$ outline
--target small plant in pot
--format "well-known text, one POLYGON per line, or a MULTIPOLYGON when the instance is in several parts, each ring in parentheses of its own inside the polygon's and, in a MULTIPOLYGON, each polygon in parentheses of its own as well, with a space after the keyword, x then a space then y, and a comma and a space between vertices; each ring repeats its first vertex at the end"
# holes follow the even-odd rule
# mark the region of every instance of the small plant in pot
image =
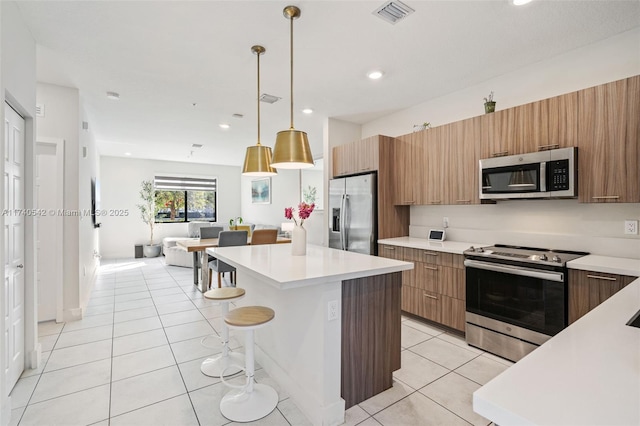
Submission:
POLYGON ((239 216, 235 218, 231 218, 229 221, 229 229, 232 230, 237 230, 237 226, 242 224, 243 220, 243 218, 239 216))
POLYGON ((141 215, 143 222, 149 226, 150 235, 149 244, 143 246, 143 252, 145 257, 156 257, 160 255, 161 249, 161 244, 154 244, 155 211, 156 203, 155 190, 152 181, 145 181, 147 180, 141 182, 141 189, 139 193, 142 203, 137 205, 141 215))
POLYGON ((491 91, 489 95, 489 96, 484 98, 485 103, 484 104, 485 109, 485 113, 492 113, 495 111, 495 107, 496 103, 493 99, 493 91, 491 91))

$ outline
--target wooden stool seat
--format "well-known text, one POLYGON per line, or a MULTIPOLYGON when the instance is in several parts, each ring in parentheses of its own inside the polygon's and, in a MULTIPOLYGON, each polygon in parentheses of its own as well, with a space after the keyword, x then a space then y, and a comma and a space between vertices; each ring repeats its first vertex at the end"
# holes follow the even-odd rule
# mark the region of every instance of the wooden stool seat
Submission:
POLYGON ((274 310, 270 308, 262 306, 249 306, 245 307, 241 307, 234 310, 225 315, 224 320, 228 326, 237 327, 249 327, 264 324, 272 320, 275 316, 274 310))
POLYGON ((204 298, 212 300, 220 300, 218 301, 234 299, 245 295, 245 290, 241 288, 233 287, 226 287, 222 288, 215 288, 208 291, 204 293, 204 298))

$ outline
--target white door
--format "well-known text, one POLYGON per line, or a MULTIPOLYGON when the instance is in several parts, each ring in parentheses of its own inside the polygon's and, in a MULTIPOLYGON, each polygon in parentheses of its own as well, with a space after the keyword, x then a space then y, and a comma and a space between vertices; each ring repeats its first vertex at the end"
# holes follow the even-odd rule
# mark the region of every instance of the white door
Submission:
POLYGON ((4 154, 5 168, 4 184, 5 192, 4 209, 5 231, 5 283, 4 287, 6 304, 5 309, 4 328, 6 346, 5 351, 5 361, 7 382, 4 391, 7 395, 14 386, 24 369, 24 353, 25 331, 24 318, 25 314, 24 301, 24 227, 26 211, 24 213, 24 185, 23 174, 24 166, 25 120, 7 104, 5 104, 5 150, 4 154))
MULTIPOLYGON (((36 215, 37 243, 37 283, 38 305, 38 322, 56 320, 58 303, 57 296, 58 291, 57 286, 58 268, 62 268, 62 264, 57 261, 58 244, 57 227, 63 219, 53 214, 36 215)), ((58 209, 57 164, 57 150, 60 146, 38 142, 36 146, 36 211, 49 211, 58 209)))

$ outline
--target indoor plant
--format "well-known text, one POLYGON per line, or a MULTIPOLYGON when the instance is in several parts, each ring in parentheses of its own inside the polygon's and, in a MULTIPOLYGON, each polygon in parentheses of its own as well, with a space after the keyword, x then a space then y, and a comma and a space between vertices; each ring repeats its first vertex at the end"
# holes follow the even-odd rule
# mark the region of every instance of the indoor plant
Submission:
POLYGON ((304 221, 309 218, 315 207, 315 203, 308 204, 302 201, 298 206, 298 210, 296 215, 293 207, 289 207, 285 208, 285 218, 294 221, 294 227, 292 233, 292 255, 306 255, 306 231, 303 225, 304 221))
POLYGON ((143 246, 143 252, 145 257, 155 257, 159 256, 162 247, 158 244, 154 244, 153 238, 154 234, 156 201, 154 185, 152 181, 143 180, 141 184, 141 189, 139 193, 142 203, 137 205, 141 215, 143 222, 149 226, 150 236, 149 244, 143 246))
POLYGON ((413 126, 413 131, 416 132, 424 130, 429 129, 431 126, 430 122, 425 122, 422 124, 413 126))
POLYGON ((485 109, 485 113, 491 113, 495 111, 495 106, 496 102, 494 101, 493 100, 493 91, 491 91, 489 95, 489 96, 484 98, 485 103, 484 104, 485 109))
POLYGON ((243 221, 243 218, 239 216, 235 218, 231 218, 229 221, 229 229, 232 230, 236 230, 238 225, 241 225, 243 221))

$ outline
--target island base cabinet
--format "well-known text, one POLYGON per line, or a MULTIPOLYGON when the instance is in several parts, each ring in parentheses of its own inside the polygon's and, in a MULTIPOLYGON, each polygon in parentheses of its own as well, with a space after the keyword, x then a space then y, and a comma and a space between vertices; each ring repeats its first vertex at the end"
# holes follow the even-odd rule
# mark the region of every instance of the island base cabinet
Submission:
POLYGON ((400 354, 401 348, 401 294, 402 276, 400 272, 388 274, 342 281, 342 338, 341 361, 341 394, 347 409, 393 386, 392 372, 401 368, 400 354))

